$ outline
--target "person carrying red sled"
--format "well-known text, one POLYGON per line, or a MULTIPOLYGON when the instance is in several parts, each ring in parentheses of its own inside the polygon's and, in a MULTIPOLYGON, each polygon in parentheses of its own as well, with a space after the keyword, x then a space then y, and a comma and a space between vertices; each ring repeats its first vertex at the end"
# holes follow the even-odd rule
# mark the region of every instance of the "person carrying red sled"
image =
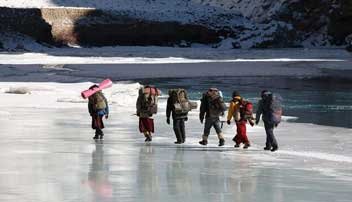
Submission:
MULTIPOLYGON (((102 130, 104 128, 103 117, 105 116, 106 120, 108 118, 109 114, 109 108, 107 100, 101 90, 94 93, 94 94, 89 97, 88 106, 89 113, 92 118, 92 122, 91 127, 96 130, 93 139, 97 140, 98 139, 103 139, 104 134, 102 130)), ((98 88, 100 86, 94 85, 89 88, 90 89, 98 88)))
POLYGON ((244 144, 243 149, 248 149, 246 148, 250 147, 250 143, 246 133, 246 125, 247 121, 249 122, 252 127, 254 125, 253 116, 253 107, 252 103, 248 101, 243 99, 237 91, 232 92, 232 98, 233 98, 230 104, 228 111, 227 122, 230 126, 231 122, 231 119, 234 118, 236 125, 237 129, 237 133, 233 139, 235 143, 234 147, 238 148, 242 142, 244 144))

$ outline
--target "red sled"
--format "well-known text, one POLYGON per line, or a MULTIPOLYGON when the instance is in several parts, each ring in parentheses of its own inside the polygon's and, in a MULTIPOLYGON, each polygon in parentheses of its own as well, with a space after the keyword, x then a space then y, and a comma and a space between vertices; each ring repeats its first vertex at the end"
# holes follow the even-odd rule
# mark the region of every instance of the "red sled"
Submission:
POLYGON ((110 79, 106 79, 102 81, 97 88, 96 88, 85 90, 81 92, 81 96, 85 99, 89 97, 99 91, 110 87, 112 86, 112 81, 110 79))

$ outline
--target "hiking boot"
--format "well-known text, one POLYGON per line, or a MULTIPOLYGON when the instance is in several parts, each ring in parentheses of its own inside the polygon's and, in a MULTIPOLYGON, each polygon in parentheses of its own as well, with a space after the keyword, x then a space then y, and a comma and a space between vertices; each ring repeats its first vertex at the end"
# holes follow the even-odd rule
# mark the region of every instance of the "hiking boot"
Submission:
POLYGON ((145 142, 151 142, 152 141, 152 137, 151 136, 147 136, 145 140, 145 142))
POLYGON ((267 150, 271 150, 271 148, 269 147, 265 147, 262 149, 267 150))
POLYGON ((271 151, 272 152, 274 152, 278 150, 278 146, 276 146, 272 148, 271 151))
POLYGON ((206 140, 199 141, 199 144, 204 145, 206 146, 208 142, 206 141, 208 140, 206 140))
POLYGON ((219 145, 217 146, 224 146, 225 142, 225 140, 224 139, 220 139, 219 141, 219 145))
POLYGON ((178 141, 174 142, 174 144, 182 144, 182 142, 181 141, 178 141))
POLYGON ((96 135, 92 138, 95 140, 99 139, 99 135, 96 135))
POLYGON ((100 139, 102 140, 104 135, 100 135, 99 138, 100 139))
POLYGON ((243 148, 244 149, 248 149, 246 148, 250 147, 250 144, 245 144, 243 148))
POLYGON ((235 148, 239 148, 241 146, 239 144, 235 144, 234 146, 235 148))

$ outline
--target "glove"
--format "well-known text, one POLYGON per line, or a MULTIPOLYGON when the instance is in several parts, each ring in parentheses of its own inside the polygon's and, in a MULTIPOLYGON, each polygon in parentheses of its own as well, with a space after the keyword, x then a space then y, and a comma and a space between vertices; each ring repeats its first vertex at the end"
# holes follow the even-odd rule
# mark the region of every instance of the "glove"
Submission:
POLYGON ((167 118, 166 122, 168 123, 166 124, 170 124, 170 118, 167 118))
POLYGON ((231 121, 229 120, 227 120, 227 124, 230 125, 231 123, 231 121))
POLYGON ((108 119, 109 117, 108 113, 106 116, 105 114, 105 119, 108 119))
POLYGON ((255 124, 258 125, 259 121, 256 121, 255 124))
POLYGON ((275 124, 275 127, 279 126, 277 125, 279 124, 275 124))
POLYGON ((140 115, 140 113, 135 114, 139 117, 140 115))
POLYGON ((188 117, 187 117, 183 120, 188 121, 188 117))
POLYGON ((200 123, 203 124, 203 119, 200 119, 200 123))

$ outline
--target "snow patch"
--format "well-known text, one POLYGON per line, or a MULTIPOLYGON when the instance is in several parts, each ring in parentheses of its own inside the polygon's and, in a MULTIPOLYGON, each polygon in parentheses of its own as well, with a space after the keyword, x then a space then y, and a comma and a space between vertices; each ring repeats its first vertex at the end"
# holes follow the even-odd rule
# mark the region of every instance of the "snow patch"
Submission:
POLYGON ((312 58, 308 59, 290 58, 283 58, 261 59, 246 59, 242 58, 234 59, 191 59, 180 57, 153 58, 145 57, 89 57, 67 56, 56 56, 40 53, 30 53, 12 54, 0 53, 0 63, 7 64, 45 64, 44 68, 67 71, 74 71, 69 69, 64 68, 57 64, 167 64, 196 63, 226 62, 333 62, 346 61, 342 59, 324 59, 312 58))

